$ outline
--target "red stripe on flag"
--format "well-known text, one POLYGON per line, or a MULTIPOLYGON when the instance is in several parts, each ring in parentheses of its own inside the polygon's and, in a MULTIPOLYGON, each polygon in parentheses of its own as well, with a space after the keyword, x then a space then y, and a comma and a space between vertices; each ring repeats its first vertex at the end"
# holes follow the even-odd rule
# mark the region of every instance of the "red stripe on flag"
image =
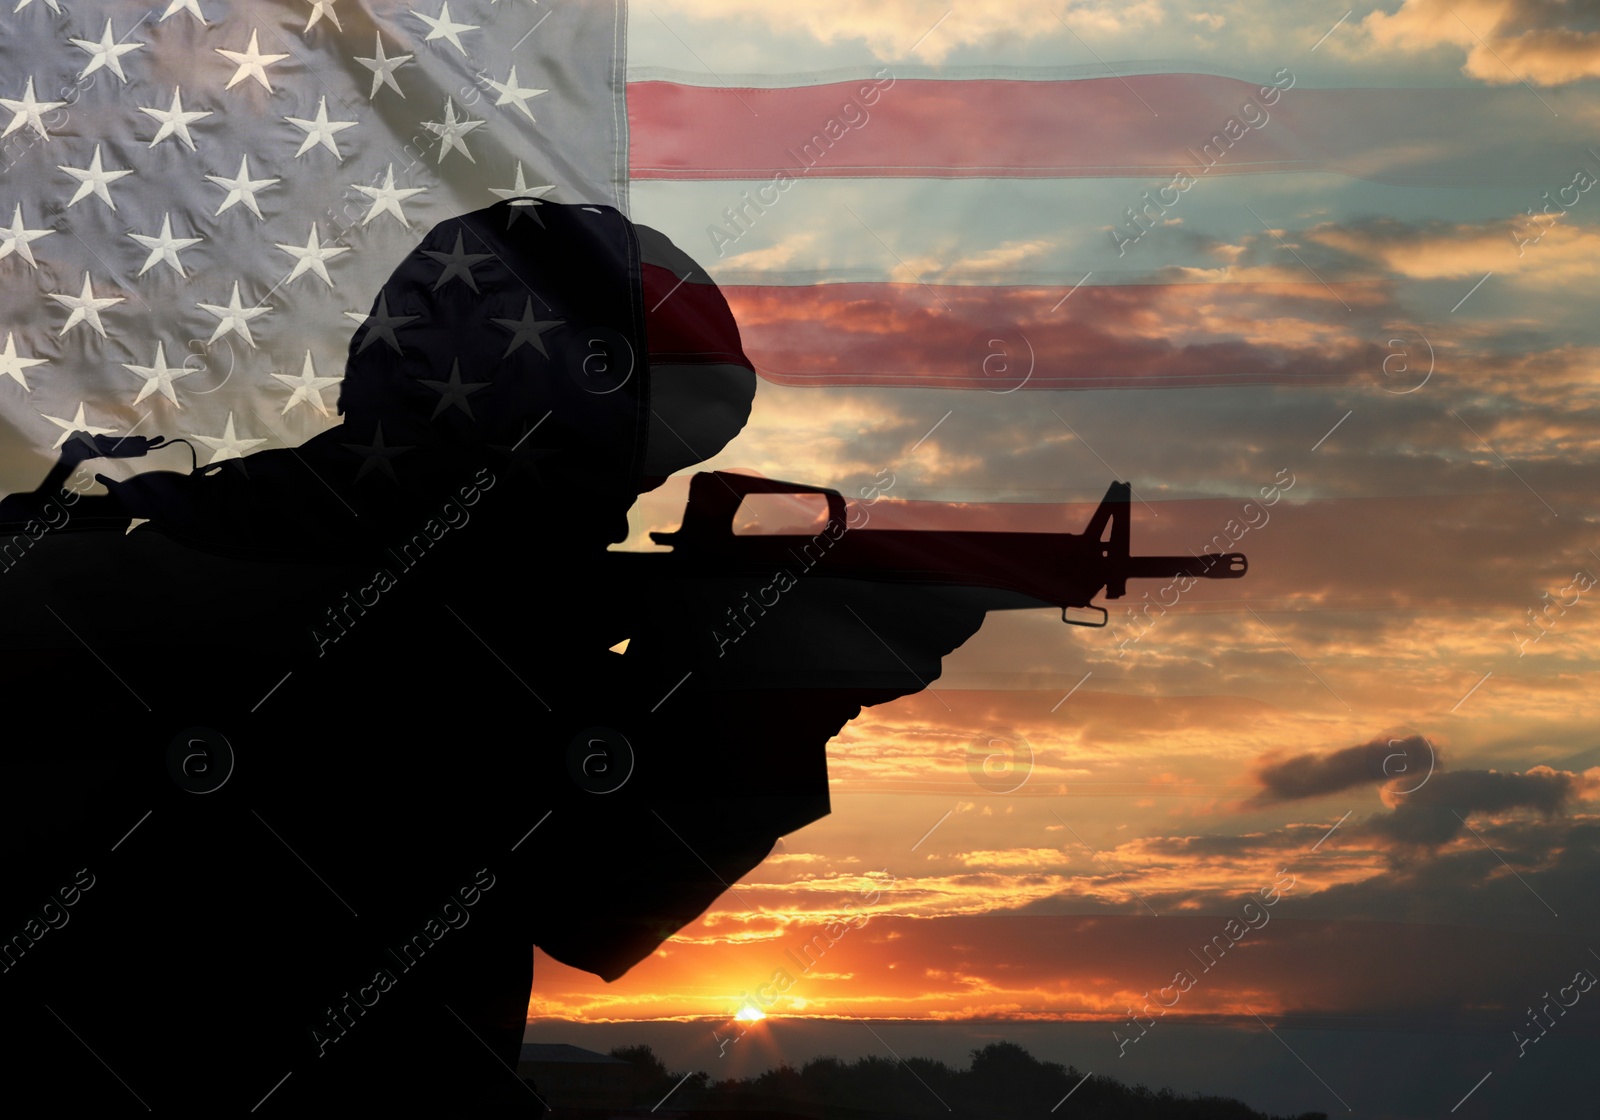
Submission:
POLYGON ((929 285, 885 283, 845 283, 809 286, 726 285, 722 289, 738 323, 744 350, 762 376, 774 382, 802 385, 890 385, 991 390, 1125 388, 1281 383, 1329 383, 1356 379, 1381 366, 1383 358, 1375 344, 1354 338, 1345 346, 1331 349, 1321 338, 1295 337, 1279 343, 1219 338, 1198 321, 1185 333, 1184 300, 1243 322, 1264 316, 1269 305, 1279 317, 1303 300, 1306 318, 1319 319, 1334 296, 1317 284, 1119 285, 1081 288, 1063 303, 1064 287, 929 285))
POLYGON ((1295 170, 1335 170, 1357 175, 1427 180, 1453 174, 1452 151, 1483 152, 1470 133, 1477 112, 1494 108, 1495 91, 1295 88, 1287 70, 1275 77, 1284 89, 1210 75, 1158 74, 1053 81, 880 79, 772 89, 731 89, 649 81, 628 83, 630 175, 638 179, 771 179, 781 171, 795 177, 1089 177, 1171 175, 1181 168, 1193 175, 1295 170))
POLYGON ((670 268, 647 262, 642 265, 643 298, 647 314, 647 342, 651 364, 730 364, 753 368, 741 349, 739 331, 726 301, 715 284, 702 273, 698 276, 679 277, 670 268))

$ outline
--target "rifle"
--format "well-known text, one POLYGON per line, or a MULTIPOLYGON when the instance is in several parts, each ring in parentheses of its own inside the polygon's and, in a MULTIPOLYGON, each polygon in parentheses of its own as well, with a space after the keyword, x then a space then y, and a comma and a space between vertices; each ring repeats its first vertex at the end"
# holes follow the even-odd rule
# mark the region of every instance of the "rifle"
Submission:
POLYGON ((1187 556, 1130 556, 1130 483, 1113 481, 1082 534, 996 531, 890 530, 855 528, 848 523, 843 495, 834 489, 718 471, 694 475, 682 526, 675 532, 651 532, 654 542, 672 546, 671 554, 611 553, 612 557, 658 576, 755 576, 798 567, 809 574, 902 583, 986 588, 1026 598, 997 600, 998 609, 1059 606, 1065 623, 1099 628, 1107 624, 1108 610, 1091 602, 1103 590, 1107 599, 1123 598, 1129 579, 1238 579, 1247 573, 1247 558, 1240 553, 1187 556), (737 535, 732 528, 735 516, 746 495, 771 493, 824 495, 829 516, 822 530, 811 536, 796 534, 737 535), (1099 612, 1087 618, 1071 616, 1070 611, 1099 612))
MULTIPOLYGON (((1247 558, 1240 553, 1163 556, 1130 556, 1130 483, 1113 482, 1082 533, 865 529, 849 524, 844 496, 836 489, 714 470, 693 475, 682 525, 674 532, 651 532, 654 543, 672 546, 671 553, 607 552, 606 568, 624 578, 754 578, 771 576, 775 570, 907 585, 985 589, 1000 593, 985 602, 985 609, 1032 609, 1046 604, 1060 608, 1064 623, 1099 628, 1107 625, 1110 612, 1092 601, 1103 591, 1108 601, 1125 597, 1129 579, 1237 579, 1247 574, 1247 558), (824 527, 814 534, 735 534, 733 522, 745 498, 755 494, 822 495, 829 511, 824 527)), ((58 464, 38 490, 5 503, 22 511, 45 500, 79 463, 89 458, 136 458, 164 444, 139 437, 93 437, 77 432, 62 449, 58 464)), ((95 527, 106 500, 85 499, 80 508, 92 514, 76 521, 82 527, 95 527)))

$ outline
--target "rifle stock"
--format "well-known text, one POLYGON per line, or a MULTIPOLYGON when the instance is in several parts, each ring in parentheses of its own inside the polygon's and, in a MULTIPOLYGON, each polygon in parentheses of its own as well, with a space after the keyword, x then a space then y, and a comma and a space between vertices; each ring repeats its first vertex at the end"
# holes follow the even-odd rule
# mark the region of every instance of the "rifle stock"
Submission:
POLYGON ((1247 557, 1239 553, 1192 556, 1130 556, 1129 547, 1130 484, 1114 481, 1082 534, 969 530, 887 530, 850 527, 843 497, 837 490, 737 474, 702 472, 693 477, 682 527, 675 532, 650 534, 656 543, 672 545, 671 554, 611 553, 648 569, 650 575, 731 576, 770 575, 774 570, 900 583, 985 588, 1022 596, 1031 602, 997 598, 995 608, 1058 606, 1065 622, 1104 627, 1108 612, 1091 601, 1104 590, 1107 600, 1124 597, 1129 579, 1237 579, 1247 573, 1247 557), (827 499, 829 519, 815 535, 791 534, 736 535, 733 520, 745 496, 760 493, 821 494, 827 499), (1068 617, 1072 609, 1099 611, 1097 622, 1068 617))

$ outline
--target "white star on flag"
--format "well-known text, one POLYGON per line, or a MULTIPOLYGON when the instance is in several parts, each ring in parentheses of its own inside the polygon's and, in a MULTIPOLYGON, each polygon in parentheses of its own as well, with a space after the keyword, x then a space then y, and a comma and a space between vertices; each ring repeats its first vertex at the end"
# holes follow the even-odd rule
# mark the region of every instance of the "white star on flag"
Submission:
POLYGON ((228 333, 237 333, 254 349, 255 343, 248 326, 250 321, 271 310, 269 306, 261 305, 245 309, 241 303, 239 282, 235 279, 229 304, 225 306, 203 303, 196 305, 219 318, 219 323, 208 341, 208 346, 228 333))
POLYGON ((77 296, 50 293, 49 297, 70 309, 70 315, 58 334, 63 335, 80 322, 85 322, 103 338, 107 335, 99 312, 125 300, 121 297, 95 297, 92 289, 90 276, 85 272, 81 294, 77 296))
POLYGON ((174 135, 192 151, 197 149, 188 127, 190 123, 212 115, 212 111, 185 111, 181 102, 181 87, 175 87, 169 109, 164 110, 140 106, 139 110, 159 122, 160 126, 149 144, 152 148, 162 140, 174 135))
POLYGON ((381 33, 375 33, 375 52, 373 57, 356 57, 354 60, 373 73, 373 79, 369 99, 374 100, 380 89, 386 85, 391 88, 403 98, 406 96, 394 78, 394 71, 406 63, 412 61, 413 56, 409 54, 386 57, 381 40, 381 33))
POLYGON ((285 414, 298 403, 308 403, 320 415, 327 416, 328 412, 321 395, 321 390, 337 385, 342 379, 338 377, 322 377, 316 375, 311 350, 306 350, 302 371, 298 376, 273 372, 272 377, 291 388, 292 392, 280 415, 285 414))
POLYGON ((373 200, 372 205, 361 224, 365 226, 381 213, 389 213, 399 220, 401 224, 409 228, 410 224, 403 211, 401 204, 405 199, 425 192, 427 188, 395 188, 394 183, 394 170, 392 162, 387 168, 384 184, 381 189, 354 183, 354 189, 366 195, 373 200))
POLYGON ((296 264, 284 283, 290 283, 308 270, 313 272, 331 288, 333 284, 325 263, 333 257, 349 251, 348 246, 321 246, 317 224, 313 221, 307 243, 304 247, 280 242, 275 247, 294 256, 296 264))
POLYGON ((78 180, 79 186, 67 204, 69 208, 92 193, 104 202, 113 212, 117 209, 109 193, 109 184, 134 173, 132 169, 108 171, 103 169, 101 145, 97 143, 89 168, 76 168, 59 164, 57 168, 78 180))
POLYGON ((255 196, 256 191, 275 185, 282 180, 276 178, 250 179, 249 156, 242 156, 238 174, 232 178, 211 174, 206 175, 207 179, 223 187, 229 192, 214 214, 219 215, 241 201, 259 219, 263 217, 255 196))
POLYGON ((527 186, 521 160, 516 163, 515 183, 512 188, 488 188, 491 193, 511 204, 507 219, 507 229, 525 214, 530 215, 542 228, 543 222, 539 217, 536 209, 541 203, 543 197, 554 189, 554 185, 527 186))
POLYGON ((330 21, 336 30, 343 31, 338 16, 334 9, 335 0, 308 0, 312 5, 312 10, 302 34, 309 32, 324 16, 330 21))
POLYGON ((203 238, 175 238, 171 231, 170 214, 163 214, 161 233, 155 237, 131 233, 130 237, 149 250, 149 255, 137 275, 142 276, 158 263, 164 261, 181 276, 187 277, 177 254, 183 249, 202 242, 203 238))
POLYGON ((481 29, 478 25, 457 24, 452 22, 448 2, 444 2, 438 17, 430 17, 420 12, 412 12, 416 17, 429 25, 430 31, 424 40, 429 42, 442 38, 448 41, 465 55, 466 51, 459 38, 459 32, 481 29))
POLYGON ((171 367, 166 364, 163 342, 157 341, 154 360, 150 366, 122 363, 124 368, 146 380, 133 402, 136 406, 152 393, 158 391, 175 405, 181 407, 175 392, 173 381, 196 372, 183 366, 171 367))
POLYGON ((244 457, 244 453, 267 441, 263 438, 240 438, 236 435, 233 411, 229 411, 222 437, 209 437, 191 433, 189 437, 198 441, 214 452, 207 466, 231 459, 244 457))
POLYGON ((79 401, 74 417, 70 420, 41 413, 44 419, 62 429, 61 434, 51 446, 52 450, 60 449, 75 432, 88 432, 91 436, 96 435, 112 434, 116 429, 91 425, 85 421, 85 402, 79 401))
POLYGON ((469 118, 458 119, 455 114, 453 100, 447 98, 445 104, 445 120, 441 122, 423 122, 423 127, 439 136, 441 141, 437 160, 442 163, 446 155, 452 149, 459 151, 471 161, 476 162, 462 140, 469 133, 487 123, 469 118))
POLYGON ((25 390, 31 391, 22 370, 47 363, 46 359, 20 357, 16 352, 12 332, 8 331, 4 350, 0 354, 0 376, 10 376, 25 390))
POLYGON ((57 232, 52 229, 29 229, 25 227, 21 216, 22 208, 20 202, 15 207, 11 227, 0 227, 0 259, 4 259, 14 251, 32 267, 37 268, 37 263, 29 246, 30 242, 57 232))
POLYGON ((34 78, 28 77, 26 85, 26 90, 22 99, 0 98, 0 106, 12 111, 15 115, 0 136, 8 136, 25 123, 43 139, 50 139, 42 120, 42 114, 66 105, 65 101, 40 102, 36 100, 34 90, 34 78))
POLYGON ((517 86, 516 67, 512 66, 505 82, 489 81, 490 85, 496 89, 501 95, 495 103, 497 107, 513 103, 532 123, 535 119, 527 104, 530 98, 547 93, 548 89, 528 88, 521 88, 517 86))
POLYGON ((164 22, 170 17, 180 11, 187 11, 199 22, 203 25, 207 23, 197 0, 171 0, 158 22, 164 22))
POLYGON ((244 53, 222 48, 214 48, 215 52, 238 64, 238 68, 223 88, 230 89, 246 78, 253 78, 270 93, 272 88, 264 68, 290 56, 286 53, 262 55, 258 46, 258 32, 252 29, 248 46, 244 53))
POLYGON ((122 43, 113 41, 112 20, 106 19, 101 39, 97 42, 80 39, 70 39, 72 43, 90 54, 90 63, 77 75, 81 78, 93 73, 102 67, 109 68, 125 85, 128 79, 121 66, 121 56, 144 47, 143 43, 122 43))
POLYGON ((297 159, 315 145, 320 145, 330 151, 338 158, 343 158, 334 140, 335 135, 339 132, 356 126, 356 121, 330 121, 327 116, 326 96, 319 99, 317 115, 314 119, 308 120, 290 116, 285 119, 305 131, 306 135, 295 155, 297 159))

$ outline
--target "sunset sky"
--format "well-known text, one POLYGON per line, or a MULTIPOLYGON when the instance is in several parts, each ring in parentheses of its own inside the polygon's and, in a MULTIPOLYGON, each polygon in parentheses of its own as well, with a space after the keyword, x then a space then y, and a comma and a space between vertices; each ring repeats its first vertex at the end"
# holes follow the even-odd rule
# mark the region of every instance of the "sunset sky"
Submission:
MULTIPOLYGON (((1596 749, 1597 408, 1593 300, 1600 236, 1600 154, 1600 20, 1545 3, 1412 0, 1383 6, 969 3, 755 5, 734 0, 665 0, 630 13, 629 78, 760 97, 765 90, 894 74, 877 114, 829 153, 868 170, 807 176, 740 232, 719 215, 760 181, 649 179, 631 184, 631 216, 666 233, 725 287, 762 381, 749 427, 709 465, 834 486, 852 496, 892 475, 873 525, 1079 529, 1110 480, 1132 481, 1134 552, 1186 554, 1247 517, 1245 580, 1199 586, 1143 628, 1115 609, 1108 630, 1067 629, 1051 611, 994 613, 926 693, 865 711, 829 745, 834 814, 797 834, 649 961, 613 985, 539 959, 529 1038, 668 1039, 677 1068, 731 1069, 711 1035, 781 969, 794 981, 770 1006, 760 1058, 885 1051, 865 1031, 783 1036, 793 1019, 873 1020, 886 1045, 927 1053, 925 1020, 957 1038, 1024 1036, 1036 1052, 1125 1079, 1232 1090, 1261 1105, 1364 1115, 1443 1115, 1488 1072, 1459 1115, 1501 1115, 1520 1101, 1571 1099, 1579 1071, 1550 1045, 1517 1056, 1529 1015, 1597 960, 1600 756, 1596 749), (892 99, 928 97, 920 79, 1098 82, 1069 138, 1006 121, 1004 90, 927 109, 953 131, 994 124, 1086 161, 1150 167, 1139 176, 1083 167, 1045 177, 869 170, 915 159, 920 138, 893 132, 892 99), (1174 180, 1173 152, 1203 144, 1238 99, 1286 71, 1295 79, 1267 121, 1136 241, 1125 209, 1174 180), (982 364, 963 347, 986 329, 1032 345, 1039 379, 1146 377, 1129 388, 942 389, 866 383, 982 364), (1183 1067, 1178 1021, 1270 1046, 1202 1075, 1183 1067), (1290 876, 1238 947, 1205 972, 1194 953, 1290 876), (811 969, 791 957, 834 919, 863 914, 811 969), (1011 751, 1023 784, 973 777, 970 752, 1011 751), (1169 1006, 1140 1044, 1128 1018, 1165 986, 1169 1006), (694 1026, 652 1036, 643 1020, 693 1020, 694 1026), (1244 505, 1292 479, 1271 508, 1244 505)), ((688 481, 679 477, 635 507, 631 548, 677 523, 688 481)), ((1570 1046, 1595 1029, 1586 1001, 1547 1029, 1570 1046)), ((703 133, 688 119, 669 132, 689 149, 703 133)))
MULTIPOLYGON (((823 1054, 936 1057, 962 1065, 970 1049, 1002 1037, 1101 1077, 1240 1097, 1256 1108, 1390 1119, 1591 1114, 1600 971, 1600 385, 1600 9, 1566 0, 1388 0, 1374 4, 1113 0, 573 0, 441 2, 93 4, 20 1, 0 34, 0 223, 0 491, 33 487, 73 428, 192 438, 218 459, 301 444, 332 429, 353 323, 405 326, 421 312, 374 300, 425 231, 501 200, 611 206, 667 237, 722 289, 760 381, 748 424, 726 448, 639 499, 624 549, 679 526, 693 469, 735 470, 838 489, 878 528, 1080 532, 1112 481, 1131 482, 1134 554, 1246 553, 1249 575, 1161 599, 1162 581, 1133 581, 1103 630, 1064 626, 1055 610, 996 611, 923 692, 861 712, 827 747, 833 813, 783 841, 705 914, 614 984, 538 955, 526 1038, 603 1049, 648 1041, 674 1070, 738 1077, 823 1054)), ((479 294, 521 355, 533 304, 521 278, 479 294)), ((182 441, 107 474, 200 466, 182 441)), ((555 358, 577 361, 580 328, 550 314, 555 358)), ((808 511, 769 505, 747 529, 797 529, 808 511)))

